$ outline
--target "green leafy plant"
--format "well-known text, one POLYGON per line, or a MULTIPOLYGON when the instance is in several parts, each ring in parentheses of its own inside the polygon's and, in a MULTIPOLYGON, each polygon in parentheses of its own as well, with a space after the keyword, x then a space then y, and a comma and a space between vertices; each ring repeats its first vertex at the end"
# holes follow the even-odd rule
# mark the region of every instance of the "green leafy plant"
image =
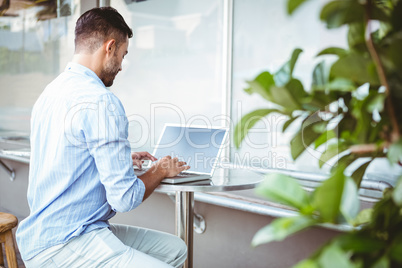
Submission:
MULTIPOLYGON (((299 263, 295 267, 402 267, 402 175, 398 180, 394 189, 390 189, 383 193, 383 198, 370 209, 359 212, 358 189, 367 168, 374 159, 387 158, 394 166, 402 162, 402 71, 402 0, 338 0, 329 2, 321 9, 320 18, 329 29, 348 26, 348 48, 330 47, 321 51, 317 56, 334 55, 338 59, 329 66, 324 60, 317 64, 312 73, 312 83, 308 91, 292 74, 302 49, 295 49, 290 58, 280 69, 273 73, 266 71, 261 73, 253 80, 248 82, 249 88, 244 90, 250 94, 258 94, 269 102, 274 108, 257 110, 245 115, 235 127, 234 142, 238 148, 250 130, 260 119, 272 113, 282 114, 289 117, 281 130, 286 131, 291 124, 301 121, 296 134, 290 142, 292 159, 297 159, 308 147, 325 148, 318 160, 320 166, 336 159, 329 177, 309 195, 293 178, 280 174, 268 174, 266 180, 256 189, 259 195, 291 207, 299 212, 297 217, 275 219, 271 224, 257 232, 252 242, 253 246, 274 241, 279 241, 294 233, 317 224, 328 223, 334 224, 347 222, 360 228, 333 239, 310 258, 299 263), (380 26, 374 30, 373 23, 380 26)), ((309 0, 288 0, 288 13, 292 14, 300 5, 309 0)))

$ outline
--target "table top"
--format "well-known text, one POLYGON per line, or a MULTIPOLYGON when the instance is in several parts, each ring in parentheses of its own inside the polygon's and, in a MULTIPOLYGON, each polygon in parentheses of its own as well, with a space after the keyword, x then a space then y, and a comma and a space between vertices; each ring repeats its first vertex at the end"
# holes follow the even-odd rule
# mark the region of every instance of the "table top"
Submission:
POLYGON ((264 175, 251 170, 235 168, 218 167, 215 171, 213 176, 210 180, 206 180, 197 182, 184 183, 180 184, 161 184, 157 187, 157 191, 160 192, 187 191, 188 192, 205 192, 228 191, 243 190, 255 188, 263 179, 264 175))
POLYGON ((5 138, 0 136, 0 159, 7 159, 23 163, 29 164, 30 160, 30 151, 29 140, 25 139, 19 139, 18 137, 14 139, 9 138, 5 138))
MULTIPOLYGON (((234 191, 239 190, 253 189, 264 179, 264 175, 251 170, 245 169, 226 167, 217 167, 212 178, 209 180, 178 184, 161 184, 157 189, 158 192, 173 192, 177 191, 200 192, 234 191)), ((29 164, 30 160, 28 154, 30 150, 26 143, 8 142, 2 142, 2 147, 0 150, 0 158, 13 160, 29 164)))

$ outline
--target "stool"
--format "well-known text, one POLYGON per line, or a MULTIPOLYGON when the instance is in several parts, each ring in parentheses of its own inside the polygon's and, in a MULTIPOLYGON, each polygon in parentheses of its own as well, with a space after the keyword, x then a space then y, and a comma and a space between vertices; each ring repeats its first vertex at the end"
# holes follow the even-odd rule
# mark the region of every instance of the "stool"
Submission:
POLYGON ((4 243, 7 261, 9 268, 17 268, 17 262, 13 235, 12 230, 18 223, 18 219, 14 215, 6 213, 0 212, 0 265, 4 266, 4 263, 2 247, 2 243, 4 243))

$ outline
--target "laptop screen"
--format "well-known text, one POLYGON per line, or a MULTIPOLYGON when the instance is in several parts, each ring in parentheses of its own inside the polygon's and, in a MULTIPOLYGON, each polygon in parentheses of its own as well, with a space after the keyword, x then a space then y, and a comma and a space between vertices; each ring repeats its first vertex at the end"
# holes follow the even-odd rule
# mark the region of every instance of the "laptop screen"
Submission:
POLYGON ((180 161, 185 161, 190 167, 189 172, 204 173, 212 174, 213 169, 216 163, 221 149, 224 145, 224 141, 227 130, 220 128, 187 127, 186 127, 166 125, 154 152, 154 156, 158 159, 168 155, 174 157, 178 157, 180 161))

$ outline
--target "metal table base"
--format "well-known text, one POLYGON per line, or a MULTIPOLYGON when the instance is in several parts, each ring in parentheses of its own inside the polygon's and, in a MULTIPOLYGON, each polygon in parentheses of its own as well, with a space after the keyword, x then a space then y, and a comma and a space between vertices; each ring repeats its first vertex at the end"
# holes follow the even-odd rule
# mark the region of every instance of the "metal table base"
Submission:
POLYGON ((263 177, 262 175, 249 170, 233 168, 234 169, 224 168, 218 168, 211 179, 207 181, 201 182, 177 184, 161 184, 156 190, 160 192, 175 193, 175 234, 179 237, 186 243, 188 254, 186 262, 184 264, 184 268, 193 268, 193 253, 194 211, 194 192, 219 192, 252 189, 262 181, 263 177))
POLYGON ((176 202, 175 225, 176 235, 182 239, 186 243, 187 247, 187 258, 184 264, 183 268, 193 267, 193 228, 194 206, 194 192, 190 192, 176 191, 176 202))

